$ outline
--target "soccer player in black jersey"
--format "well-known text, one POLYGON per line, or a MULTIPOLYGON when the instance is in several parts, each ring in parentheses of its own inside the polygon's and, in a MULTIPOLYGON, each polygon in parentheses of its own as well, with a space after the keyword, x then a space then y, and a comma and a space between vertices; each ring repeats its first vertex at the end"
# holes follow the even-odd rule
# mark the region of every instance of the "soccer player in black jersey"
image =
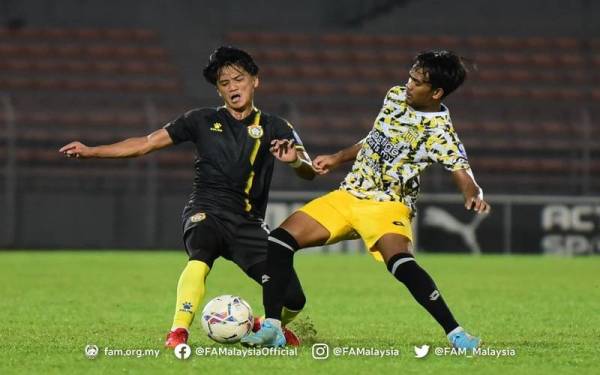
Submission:
MULTIPOLYGON (((268 229, 263 221, 275 159, 288 163, 300 178, 314 179, 315 171, 298 135, 287 121, 277 116, 261 112, 253 103, 255 91, 259 85, 258 67, 248 53, 232 47, 220 47, 211 55, 203 73, 206 80, 215 86, 225 105, 219 108, 201 108, 192 110, 175 119, 162 128, 146 136, 127 139, 113 144, 89 147, 79 142, 71 142, 59 150, 69 158, 124 158, 141 156, 166 147, 188 141, 196 145, 195 175, 192 194, 183 212, 183 240, 189 260, 179 279, 175 315, 165 345, 171 348, 187 341, 189 328, 205 292, 205 280, 215 260, 221 256, 234 262, 251 278, 260 283, 262 275, 266 273, 266 258, 268 229)), ((285 326, 304 308, 305 296, 295 273, 286 294, 282 313, 285 326)), ((297 344, 299 339, 288 329, 288 339, 297 344)))

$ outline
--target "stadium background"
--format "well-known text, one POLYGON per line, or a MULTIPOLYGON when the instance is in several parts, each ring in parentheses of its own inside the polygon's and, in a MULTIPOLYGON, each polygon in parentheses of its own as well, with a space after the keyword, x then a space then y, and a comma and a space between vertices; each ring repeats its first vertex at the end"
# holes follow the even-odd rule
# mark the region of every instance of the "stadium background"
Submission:
MULTIPOLYGON (((193 153, 190 147, 178 146, 141 159, 73 162, 56 152, 61 145, 76 139, 92 145, 148 133, 191 107, 220 105, 213 87, 203 81, 200 71, 213 48, 226 43, 250 50, 261 68, 261 84, 255 101, 258 107, 287 117, 298 129, 311 155, 335 151, 361 139, 369 131, 387 88, 406 81, 406 71, 415 52, 430 48, 448 48, 474 60, 476 67, 465 85, 447 101, 456 128, 467 148, 476 176, 495 208, 482 222, 463 210, 460 197, 444 170, 433 166, 423 177, 423 194, 416 223, 419 249, 427 251, 591 254, 600 252, 600 142, 600 88, 600 4, 592 1, 391 1, 293 2, 289 1, 221 2, 189 1, 0 1, 0 248, 77 249, 181 249, 179 214, 191 190, 193 153)), ((285 166, 276 170, 268 222, 276 225, 293 207, 322 192, 335 188, 350 165, 314 182, 299 181, 285 166)), ((329 251, 357 251, 361 246, 355 242, 325 249, 329 251)))

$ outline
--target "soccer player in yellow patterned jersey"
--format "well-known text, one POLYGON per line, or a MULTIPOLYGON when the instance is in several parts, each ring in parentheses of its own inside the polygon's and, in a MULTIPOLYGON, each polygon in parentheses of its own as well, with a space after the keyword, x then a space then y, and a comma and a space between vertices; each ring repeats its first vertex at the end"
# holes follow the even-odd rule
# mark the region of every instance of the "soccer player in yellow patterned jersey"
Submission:
POLYGON ((440 163, 451 173, 464 197, 466 209, 485 214, 491 208, 484 200, 482 191, 475 181, 464 149, 452 125, 448 108, 441 101, 459 87, 466 79, 466 71, 459 57, 449 51, 427 51, 415 57, 406 86, 395 86, 389 90, 371 131, 360 143, 334 154, 318 156, 313 163, 318 173, 324 174, 346 161, 356 159, 351 171, 344 180, 339 189, 310 202, 289 217, 270 234, 267 261, 267 273, 263 278, 263 300, 267 317, 261 330, 242 339, 242 344, 249 346, 285 346, 280 327, 281 312, 283 297, 293 271, 293 256, 298 249, 332 243, 360 236, 375 257, 385 262, 389 271, 406 286, 413 296, 443 328, 452 346, 456 348, 472 349, 479 345, 480 339, 467 334, 454 318, 435 283, 426 271, 416 263, 412 249, 412 237, 411 222, 419 189, 419 174, 432 163, 440 163))

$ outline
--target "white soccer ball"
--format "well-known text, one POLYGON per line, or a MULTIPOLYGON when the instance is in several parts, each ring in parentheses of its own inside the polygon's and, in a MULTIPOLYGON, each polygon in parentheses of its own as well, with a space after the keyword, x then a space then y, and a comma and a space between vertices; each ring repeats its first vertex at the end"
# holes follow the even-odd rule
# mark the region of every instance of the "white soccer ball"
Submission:
POLYGON ((220 343, 234 343, 238 341, 252 330, 254 320, 252 310, 249 304, 240 297, 229 295, 222 295, 211 300, 203 309, 201 323, 204 330, 211 339, 220 343))

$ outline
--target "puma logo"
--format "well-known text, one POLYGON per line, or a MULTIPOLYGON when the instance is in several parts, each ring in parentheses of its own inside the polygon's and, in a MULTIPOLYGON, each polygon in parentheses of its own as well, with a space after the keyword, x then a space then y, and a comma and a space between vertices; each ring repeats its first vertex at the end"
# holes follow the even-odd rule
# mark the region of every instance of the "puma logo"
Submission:
POLYGON ((428 206, 425 210, 423 222, 426 225, 438 227, 448 232, 460 235, 471 252, 475 254, 481 254, 481 249, 477 240, 476 231, 481 222, 488 215, 476 215, 470 223, 464 223, 458 220, 445 210, 435 206, 428 206))

